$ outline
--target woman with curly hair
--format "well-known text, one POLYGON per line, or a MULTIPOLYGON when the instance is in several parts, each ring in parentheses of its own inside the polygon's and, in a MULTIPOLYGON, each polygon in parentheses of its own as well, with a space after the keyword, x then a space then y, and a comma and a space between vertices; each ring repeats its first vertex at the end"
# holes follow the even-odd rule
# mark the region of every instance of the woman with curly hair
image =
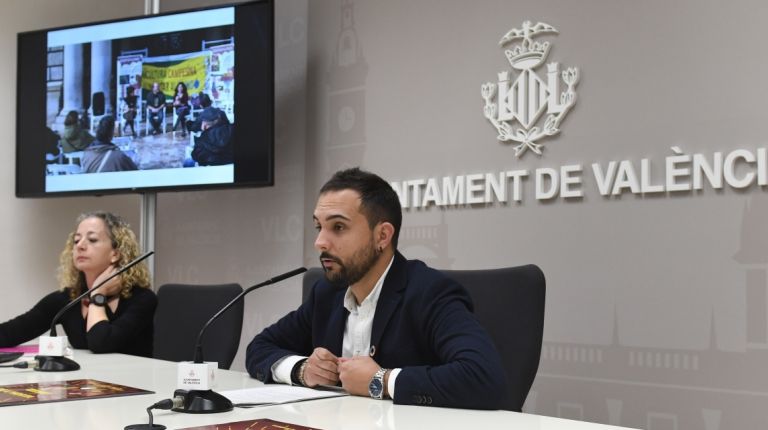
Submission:
MULTIPOLYGON (((97 285, 124 265, 140 255, 138 243, 134 234, 127 223, 117 216, 107 212, 98 211, 83 214, 78 217, 76 230, 70 234, 60 257, 59 274, 59 290, 48 294, 29 311, 0 325, 0 347, 14 346, 36 338, 47 331, 55 314, 74 298, 97 285)), ((72 347, 80 349, 89 349, 96 353, 115 352, 150 357, 152 353, 154 312, 157 305, 157 298, 150 288, 149 273, 143 261, 98 289, 86 300, 66 312, 60 320, 72 347)))

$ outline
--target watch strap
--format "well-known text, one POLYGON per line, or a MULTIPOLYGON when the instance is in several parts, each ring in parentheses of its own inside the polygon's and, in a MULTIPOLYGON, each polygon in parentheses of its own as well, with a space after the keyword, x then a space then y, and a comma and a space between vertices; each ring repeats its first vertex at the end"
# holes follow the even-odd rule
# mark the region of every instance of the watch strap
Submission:
POLYGON ((294 385, 305 386, 307 385, 304 379, 304 374, 308 359, 304 359, 297 362, 294 366, 291 373, 291 381, 294 385))
POLYGON ((369 385, 369 395, 373 398, 381 401, 384 397, 385 388, 384 385, 384 376, 388 369, 380 368, 373 376, 369 385), (370 388, 373 384, 375 380, 380 388, 378 393, 373 392, 370 388))

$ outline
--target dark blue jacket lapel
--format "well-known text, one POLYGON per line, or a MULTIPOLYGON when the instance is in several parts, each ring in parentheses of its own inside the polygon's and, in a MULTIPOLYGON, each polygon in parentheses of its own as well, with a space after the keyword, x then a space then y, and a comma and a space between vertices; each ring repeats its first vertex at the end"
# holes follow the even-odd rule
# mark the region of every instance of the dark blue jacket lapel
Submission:
POLYGON ((395 252, 394 260, 386 277, 379 297, 373 322, 371 334, 371 344, 372 348, 378 348, 382 336, 393 314, 400 304, 403 295, 403 291, 407 284, 406 259, 399 252, 395 252))
POLYGON ((333 310, 329 315, 328 328, 325 347, 339 358, 342 354, 343 337, 346 323, 349 312, 344 306, 344 301, 345 289, 335 294, 333 306, 333 310))

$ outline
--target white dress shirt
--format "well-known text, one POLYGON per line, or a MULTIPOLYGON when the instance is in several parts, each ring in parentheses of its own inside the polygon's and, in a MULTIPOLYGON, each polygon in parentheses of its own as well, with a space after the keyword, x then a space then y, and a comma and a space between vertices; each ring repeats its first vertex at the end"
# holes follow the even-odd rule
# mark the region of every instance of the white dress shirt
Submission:
MULTIPOLYGON (((343 336, 342 357, 351 357, 371 354, 371 331, 376 308, 383 284, 394 260, 393 257, 367 297, 359 305, 351 290, 347 288, 344 299, 344 306, 349 312, 343 336)), ((276 382, 291 384, 291 372, 295 364, 306 357, 298 356, 287 356, 275 363, 272 367, 272 376, 276 382)), ((389 396, 394 399, 395 380, 401 369, 391 369, 387 385, 389 396)), ((372 355, 375 361, 375 354, 372 355)))

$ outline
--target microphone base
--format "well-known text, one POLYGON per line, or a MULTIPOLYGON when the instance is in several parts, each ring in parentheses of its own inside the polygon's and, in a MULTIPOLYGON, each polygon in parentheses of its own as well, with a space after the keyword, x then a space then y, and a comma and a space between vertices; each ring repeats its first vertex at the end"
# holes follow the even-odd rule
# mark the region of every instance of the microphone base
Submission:
POLYGON ((132 424, 134 425, 129 425, 125 427, 124 426, 124 430, 165 430, 167 427, 163 425, 158 424, 154 424, 151 426, 148 424, 132 424))
POLYGON ((184 398, 183 406, 179 408, 173 408, 172 411, 185 413, 198 414, 218 413, 231 411, 234 407, 231 401, 222 395, 211 390, 175 390, 174 397, 180 396, 184 398))
POLYGON ((34 370, 44 372, 56 372, 75 371, 80 369, 80 365, 74 361, 66 357, 56 356, 49 356, 39 355, 34 357, 38 364, 34 370))

